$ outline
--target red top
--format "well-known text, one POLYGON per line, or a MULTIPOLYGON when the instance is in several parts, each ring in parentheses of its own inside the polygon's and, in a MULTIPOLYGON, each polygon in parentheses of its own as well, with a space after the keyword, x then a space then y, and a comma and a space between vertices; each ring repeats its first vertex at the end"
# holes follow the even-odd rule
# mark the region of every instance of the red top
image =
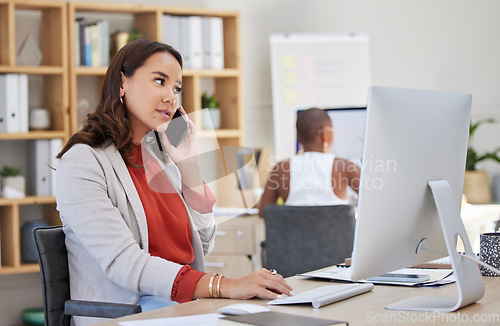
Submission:
MULTIPOLYGON (((192 245, 192 238, 191 227, 187 211, 182 200, 157 162, 149 153, 145 151, 144 164, 143 161, 141 147, 137 146, 135 163, 145 166, 137 168, 127 166, 144 208, 147 220, 149 240, 149 251, 151 255, 160 257, 170 261, 184 265, 179 272, 174 282, 171 299, 180 303, 192 300, 196 284, 205 273, 194 270, 189 264, 194 261, 194 253, 192 245)), ((206 197, 182 185, 182 194, 187 204, 200 213, 210 213, 215 202, 215 198, 205 183, 204 186, 206 197)))

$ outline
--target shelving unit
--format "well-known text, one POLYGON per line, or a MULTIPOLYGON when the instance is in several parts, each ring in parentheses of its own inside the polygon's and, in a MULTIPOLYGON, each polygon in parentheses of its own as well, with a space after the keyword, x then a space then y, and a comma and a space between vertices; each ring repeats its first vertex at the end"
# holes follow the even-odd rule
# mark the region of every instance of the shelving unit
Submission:
MULTIPOLYGON (((118 6, 115 4, 91 3, 79 3, 73 2, 68 4, 69 57, 70 67, 69 71, 70 79, 70 97, 71 129, 72 133, 76 132, 80 128, 81 124, 87 113, 93 110, 97 104, 98 92, 99 88, 95 87, 93 90, 82 96, 83 91, 86 87, 85 78, 90 79, 94 85, 101 85, 106 72, 106 67, 85 67, 76 65, 75 42, 75 28, 74 23, 77 18, 85 18, 87 22, 104 18, 105 19, 111 18, 112 20, 117 21, 120 26, 127 25, 129 30, 134 25, 142 32, 147 32, 151 39, 158 39, 158 33, 160 21, 159 12, 156 8, 139 5, 121 4, 118 6), (79 98, 84 98, 89 104, 88 112, 79 112, 78 103, 79 98)), ((117 23, 110 22, 110 34, 113 33, 117 23)))
POLYGON ((2 247, 2 266, 0 269, 0 275, 25 273, 32 272, 39 272, 38 264, 25 264, 21 262, 20 230, 21 226, 19 222, 19 216, 20 208, 24 205, 31 205, 42 204, 45 208, 45 220, 50 225, 55 225, 60 224, 54 197, 40 197, 28 196, 21 199, 8 199, 0 198, 0 224, 2 247))
MULTIPOLYGON (((70 133, 69 114, 69 93, 68 84, 69 78, 67 54, 67 5, 63 2, 38 1, 0 0, 0 73, 28 74, 29 79, 35 78, 41 80, 43 90, 41 103, 50 113, 52 128, 46 131, 30 131, 26 133, 0 133, 0 142, 13 142, 14 146, 16 141, 57 138, 67 139, 70 133), (20 46, 16 42, 17 31, 15 27, 23 23, 20 21, 26 14, 40 17, 40 48, 43 58, 40 66, 25 66, 16 64, 16 49, 20 46)), ((10 199, 0 198, 0 228, 1 262, 0 275, 26 273, 38 271, 38 264, 25 264, 21 262, 20 220, 21 222, 20 210, 23 206, 36 205, 42 205, 45 219, 48 224, 61 224, 55 208, 55 197, 40 197, 28 196, 21 199, 10 199)))
MULTIPOLYGON (((134 26, 152 40, 163 41, 162 17, 166 14, 186 16, 190 15, 220 17, 223 21, 224 58, 225 66, 223 70, 201 69, 184 69, 183 74, 183 85, 182 100, 183 106, 190 115, 197 126, 200 141, 204 138, 210 138, 214 133, 201 128, 201 103, 202 85, 205 79, 209 79, 212 83, 215 96, 220 101, 221 119, 221 128, 214 131, 219 147, 244 145, 240 50, 240 29, 238 12, 199 8, 151 6, 128 4, 117 4, 32 0, 0 0, 0 73, 11 73, 28 74, 29 78, 40 79, 42 84, 42 106, 50 111, 52 126, 48 131, 31 131, 27 133, 0 133, 0 142, 12 142, 54 138, 61 138, 66 141, 80 126, 82 120, 88 112, 80 112, 78 105, 80 100, 87 98, 90 111, 95 108, 98 92, 106 71, 106 67, 83 67, 75 65, 75 19, 80 16, 90 19, 110 19, 110 35, 119 26, 125 26, 129 29, 134 26), (40 17, 40 47, 43 58, 40 66, 26 66, 16 65, 16 36, 20 33, 16 29, 16 20, 26 12, 33 13, 40 17)), ((38 272, 38 264, 23 264, 21 260, 20 247, 21 210, 24 206, 42 205, 46 222, 50 224, 60 224, 54 197, 39 197, 29 196, 22 199, 10 199, 0 198, 0 230, 1 262, 0 275, 38 272)), ((230 189, 222 185, 220 189, 230 189)))
MULTIPOLYGON (((242 102, 239 28, 239 13, 198 8, 165 7, 137 5, 123 5, 95 3, 72 3, 68 3, 69 9, 69 28, 70 96, 71 127, 73 132, 80 128, 81 120, 85 115, 78 111, 78 102, 81 98, 81 86, 83 77, 95 77, 95 85, 101 85, 104 76, 106 71, 106 67, 83 67, 75 65, 75 36, 75 28, 73 23, 76 18, 82 17, 90 20, 94 17, 104 17, 109 16, 110 20, 129 20, 129 29, 134 26, 144 35, 153 40, 162 41, 163 37, 162 16, 166 14, 177 15, 190 15, 222 17, 224 29, 224 58, 225 66, 224 70, 198 69, 184 69, 183 74, 183 81, 182 104, 188 113, 193 113, 193 121, 197 126, 201 126, 201 116, 198 112, 201 108, 201 86, 203 77, 213 79, 215 95, 220 102, 221 116, 221 129, 215 131, 220 146, 239 145, 243 144, 243 116, 242 102)), ((209 134, 199 128, 199 137, 208 137, 209 134)), ((110 21, 110 33, 116 31, 112 21, 110 21)), ((94 107, 96 102, 89 106, 94 107)))

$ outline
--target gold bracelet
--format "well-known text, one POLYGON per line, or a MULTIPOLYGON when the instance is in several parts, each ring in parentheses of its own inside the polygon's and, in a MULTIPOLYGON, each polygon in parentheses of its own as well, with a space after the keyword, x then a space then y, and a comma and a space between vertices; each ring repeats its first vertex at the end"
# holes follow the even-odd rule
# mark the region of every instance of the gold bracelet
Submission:
MULTIPOLYGON (((212 287, 212 298, 217 298, 217 293, 215 291, 216 288, 214 284, 213 286, 212 287)), ((215 277, 214 279, 214 283, 215 283, 215 277)))
POLYGON ((213 297, 213 290, 212 292, 214 278, 219 275, 217 274, 213 274, 210 279, 209 282, 209 293, 210 297, 213 297))
MULTIPOLYGON (((212 289, 213 291, 212 296, 213 298, 217 298, 216 286, 214 285, 213 285, 212 289)), ((214 277, 214 284, 215 282, 216 281, 214 277)), ((217 277, 218 275, 220 280, 220 277, 217 273, 217 277)))
POLYGON ((216 287, 216 298, 221 298, 222 296, 220 289, 220 282, 223 277, 224 279, 224 276, 222 275, 220 276, 219 276, 216 287))

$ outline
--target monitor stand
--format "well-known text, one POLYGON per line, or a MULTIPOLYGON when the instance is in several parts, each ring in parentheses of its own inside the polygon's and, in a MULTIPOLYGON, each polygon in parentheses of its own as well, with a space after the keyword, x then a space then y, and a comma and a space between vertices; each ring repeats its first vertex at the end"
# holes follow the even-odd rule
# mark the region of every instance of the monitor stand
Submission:
POLYGON ((475 302, 483 297, 485 289, 483 281, 477 263, 463 257, 457 252, 456 247, 458 237, 461 237, 465 248, 465 254, 473 255, 472 249, 466 233, 465 228, 461 219, 457 204, 449 184, 446 180, 433 180, 428 182, 433 194, 439 217, 447 249, 451 262, 458 292, 458 298, 438 297, 412 297, 386 306, 386 309, 397 310, 424 311, 434 311, 451 312, 475 302))

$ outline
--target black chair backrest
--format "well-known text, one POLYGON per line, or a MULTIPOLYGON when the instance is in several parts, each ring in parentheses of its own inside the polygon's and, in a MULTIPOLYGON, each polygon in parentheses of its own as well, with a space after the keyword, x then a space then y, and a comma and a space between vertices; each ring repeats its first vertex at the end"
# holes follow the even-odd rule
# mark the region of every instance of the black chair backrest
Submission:
POLYGON ((344 262, 344 259, 351 256, 354 238, 355 220, 353 208, 347 205, 327 206, 288 206, 266 205, 263 212, 265 223, 266 234, 265 249, 265 266, 276 270, 285 277, 298 274, 344 262))
POLYGON ((45 321, 45 326, 52 326, 59 325, 64 311, 64 305, 66 300, 70 299, 69 274, 67 252, 65 244, 65 235, 61 226, 53 226, 51 227, 41 227, 33 229, 33 234, 39 257, 39 263, 42 279, 44 301, 45 321))

